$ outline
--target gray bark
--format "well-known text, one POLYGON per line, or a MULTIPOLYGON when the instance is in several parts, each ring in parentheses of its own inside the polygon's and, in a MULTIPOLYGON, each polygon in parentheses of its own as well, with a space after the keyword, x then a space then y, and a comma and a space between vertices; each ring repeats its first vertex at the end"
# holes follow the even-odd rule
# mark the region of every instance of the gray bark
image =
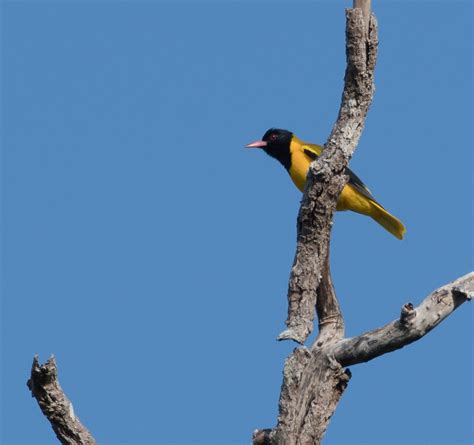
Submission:
POLYGON ((357 8, 361 10, 365 21, 366 21, 367 24, 371 14, 371 0, 354 0, 353 3, 353 8, 357 8))
POLYGON ((50 422, 55 433, 60 442, 65 445, 96 445, 96 442, 86 427, 84 427, 77 416, 74 412, 72 404, 66 396, 59 383, 57 376, 57 366, 53 356, 43 365, 39 365, 38 356, 34 356, 30 379, 26 382, 33 396, 36 399, 41 410, 50 422))
POLYGON ((311 164, 297 222, 297 249, 289 281, 287 329, 279 335, 278 340, 291 339, 303 345, 312 330, 315 309, 319 320, 319 333, 312 346, 297 348, 287 359, 284 367, 277 425, 272 429, 256 430, 253 435, 253 445, 303 445, 320 443, 340 399, 351 377, 349 370, 343 367, 369 360, 418 340, 454 311, 459 305, 472 298, 474 291, 474 273, 469 274, 433 292, 415 309, 411 303, 404 305, 399 319, 383 327, 351 339, 344 339, 344 323, 332 282, 329 265, 329 246, 333 215, 338 197, 347 180, 344 171, 357 145, 374 92, 374 74, 378 41, 376 20, 370 9, 370 0, 354 0, 354 9, 346 10, 346 44, 347 64, 343 94, 339 114, 322 156, 311 164))
POLYGON ((341 105, 336 123, 326 144, 322 156, 312 163, 308 175, 297 222, 297 247, 289 282, 288 293, 289 306, 288 310, 287 329, 279 335, 278 340, 291 339, 303 344, 312 331, 315 310, 317 290, 322 279, 329 248, 329 242, 333 215, 338 197, 347 180, 344 172, 355 149, 365 124, 365 118, 372 100, 375 87, 373 82, 378 42, 376 18, 372 15, 367 25, 360 9, 347 9, 346 14, 346 49, 347 65, 341 105))
POLYGON ((314 311, 318 311, 319 333, 311 349, 303 347, 295 350, 286 361, 279 405, 278 425, 272 430, 257 431, 254 435, 254 444, 309 444, 320 443, 332 415, 350 379, 350 374, 335 359, 330 347, 344 336, 344 323, 331 279, 329 263, 329 243, 333 215, 338 197, 347 181, 344 172, 355 149, 365 124, 365 118, 372 100, 374 91, 374 73, 378 42, 376 18, 372 15, 365 15, 361 9, 348 9, 346 13, 346 52, 347 64, 344 87, 339 114, 321 157, 311 164, 297 222, 297 248, 289 282, 288 297, 289 303, 287 324, 288 328, 278 336, 279 340, 291 339, 303 344, 313 329, 314 311))
POLYGON ((347 366, 365 362, 384 354, 401 348, 421 338, 434 328, 464 302, 473 298, 474 294, 474 271, 434 291, 416 308, 409 302, 402 307, 400 318, 382 327, 349 339, 342 340, 333 346, 335 358, 343 366, 347 366))
MULTIPOLYGON (((338 197, 347 180, 344 172, 360 138, 374 93, 374 73, 378 43, 376 19, 370 11, 370 0, 354 0, 354 9, 346 10, 346 46, 347 64, 344 87, 339 115, 321 156, 311 164, 297 222, 297 247, 288 287, 289 306, 286 330, 279 335, 280 340, 291 339, 303 344, 312 331, 315 310, 318 317, 319 333, 312 346, 296 348, 286 361, 284 368, 277 424, 275 428, 254 431, 253 445, 303 445, 320 443, 340 399, 351 377, 349 370, 343 367, 367 361, 400 348, 421 338, 448 316, 458 307, 474 296, 474 272, 434 291, 415 309, 411 303, 404 305, 399 319, 385 326, 349 339, 344 338, 344 323, 331 278, 329 260, 329 246, 333 215, 338 197)), ((69 445, 95 445, 96 441, 74 413, 72 406, 59 384, 54 356, 41 366, 35 356, 28 386, 61 443, 69 445)))
POLYGON ((434 328, 462 304, 474 298, 474 271, 434 291, 415 309, 411 303, 404 304, 399 319, 389 323, 385 326, 349 339, 337 339, 320 343, 317 339, 311 348, 301 347, 296 349, 285 362, 283 382, 280 399, 278 423, 274 429, 258 430, 254 432, 253 445, 293 445, 320 444, 330 419, 351 376, 349 370, 343 367, 371 360, 379 356, 401 348, 421 338, 434 328))

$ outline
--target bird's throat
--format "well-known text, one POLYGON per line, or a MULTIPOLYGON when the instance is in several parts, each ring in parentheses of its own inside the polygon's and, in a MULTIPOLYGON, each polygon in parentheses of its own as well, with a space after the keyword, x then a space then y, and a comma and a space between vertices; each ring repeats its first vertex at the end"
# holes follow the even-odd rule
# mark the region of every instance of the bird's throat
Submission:
POLYGON ((275 145, 277 146, 273 146, 263 149, 267 154, 272 157, 279 161, 284 167, 289 172, 291 165, 291 155, 289 147, 285 147, 280 145, 275 145))

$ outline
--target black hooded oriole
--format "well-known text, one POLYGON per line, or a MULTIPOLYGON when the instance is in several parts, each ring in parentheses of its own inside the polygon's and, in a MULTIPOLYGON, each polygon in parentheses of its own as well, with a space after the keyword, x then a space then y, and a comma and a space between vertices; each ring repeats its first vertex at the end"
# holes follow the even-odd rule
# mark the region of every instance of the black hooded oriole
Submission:
MULTIPOLYGON (((267 131, 261 140, 250 143, 246 147, 263 149, 267 154, 276 159, 285 167, 294 183, 299 190, 303 192, 310 163, 322 153, 323 147, 315 144, 307 143, 299 139, 292 133, 286 130, 272 128, 267 131)), ((346 173, 349 177, 349 181, 343 189, 337 203, 336 209, 340 211, 349 210, 369 216, 397 238, 402 239, 406 230, 401 222, 382 207, 375 199, 365 184, 347 167, 346 173)))

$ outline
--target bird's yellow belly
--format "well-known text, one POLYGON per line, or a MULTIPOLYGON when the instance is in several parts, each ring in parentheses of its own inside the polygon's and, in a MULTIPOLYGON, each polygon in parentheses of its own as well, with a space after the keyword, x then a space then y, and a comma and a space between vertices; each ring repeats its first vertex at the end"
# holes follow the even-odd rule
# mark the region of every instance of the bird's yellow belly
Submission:
POLYGON ((302 192, 304 191, 304 187, 305 185, 308 168, 304 169, 305 168, 294 168, 293 165, 290 168, 289 173, 292 180, 298 189, 302 192))
POLYGON ((343 189, 337 203, 336 210, 342 211, 345 210, 349 210, 366 215, 370 215, 372 212, 372 208, 371 201, 364 196, 358 192, 348 183, 343 189))
MULTIPOLYGON (((367 198, 356 191, 352 186, 348 184, 343 189, 337 203, 336 210, 340 211, 349 210, 366 215, 370 215, 371 211, 371 203, 367 198)), ((307 168, 302 167, 302 163, 296 163, 296 166, 292 165, 289 172, 291 178, 298 189, 303 193, 307 174, 309 167, 309 163, 307 168)))

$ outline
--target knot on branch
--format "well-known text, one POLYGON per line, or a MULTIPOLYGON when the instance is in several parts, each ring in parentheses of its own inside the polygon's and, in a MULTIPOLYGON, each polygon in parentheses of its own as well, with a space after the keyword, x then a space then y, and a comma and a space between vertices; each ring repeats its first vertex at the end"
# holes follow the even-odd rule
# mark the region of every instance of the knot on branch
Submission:
POLYGON ((404 327, 408 327, 413 324, 414 320, 416 316, 416 311, 412 303, 406 303, 402 308, 400 318, 400 322, 404 327))
POLYGON ((474 280, 473 280, 462 283, 462 285, 453 286, 452 290, 453 296, 456 298, 460 298, 469 301, 474 297, 474 280))
POLYGON ((252 444, 255 445, 271 445, 272 441, 271 440, 271 434, 272 430, 270 429, 263 429, 261 430, 255 430, 252 436, 252 444))
POLYGON ((340 374, 339 379, 339 381, 336 388, 338 392, 342 395, 342 394, 345 390, 347 387, 352 376, 350 369, 346 369, 340 374))

